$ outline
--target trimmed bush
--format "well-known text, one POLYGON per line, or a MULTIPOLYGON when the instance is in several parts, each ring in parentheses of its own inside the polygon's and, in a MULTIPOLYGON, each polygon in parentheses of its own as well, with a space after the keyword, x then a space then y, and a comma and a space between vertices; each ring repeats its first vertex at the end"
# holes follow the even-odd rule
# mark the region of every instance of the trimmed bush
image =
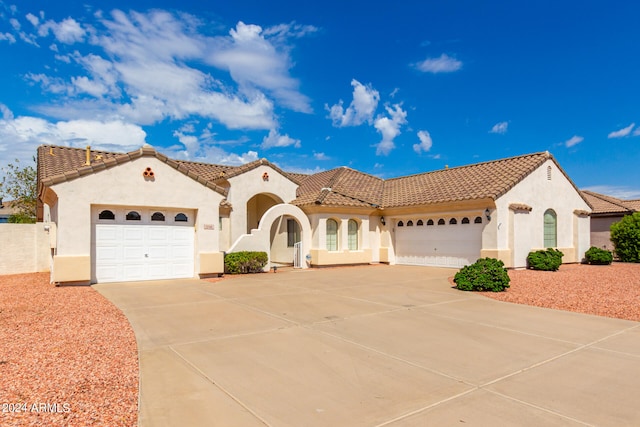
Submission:
POLYGON ((535 270, 552 271, 557 271, 562 263, 562 258, 564 254, 560 251, 549 247, 547 250, 540 250, 528 253, 527 259, 528 267, 535 270))
POLYGON ((503 291, 509 287, 510 278, 503 262, 493 258, 483 258, 478 260, 473 264, 464 267, 455 275, 454 279, 457 289, 465 291, 487 291, 498 292, 503 291))
POLYGON ((607 265, 611 264, 613 260, 613 256, 611 252, 607 250, 596 247, 592 247, 586 251, 585 255, 585 259, 587 263, 594 265, 607 265))
POLYGON ((238 274, 257 273, 262 272, 268 261, 268 254, 264 252, 240 251, 242 252, 235 252, 226 254, 224 259, 225 267, 225 273, 234 274, 238 274))
POLYGON ((620 261, 640 263, 640 212, 636 212, 631 215, 624 216, 620 221, 612 224, 610 228, 611 241, 613 242, 615 248, 615 252, 620 261))

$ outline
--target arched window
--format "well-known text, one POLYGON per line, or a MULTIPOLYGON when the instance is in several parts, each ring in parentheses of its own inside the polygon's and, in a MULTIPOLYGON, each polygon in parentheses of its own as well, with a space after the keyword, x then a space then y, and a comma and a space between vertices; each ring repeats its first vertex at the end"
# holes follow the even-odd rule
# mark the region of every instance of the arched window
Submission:
POLYGON ((174 221, 177 222, 188 222, 188 218, 186 214, 182 213, 178 213, 174 218, 174 221))
POLYGON ((463 224, 469 224, 470 222, 469 218, 468 217, 464 217, 461 222, 463 224))
POLYGON ((404 225, 403 221, 399 221, 398 223, 398 227, 403 227, 404 225))
POLYGON ((115 215, 112 211, 108 210, 104 210, 99 213, 99 218, 97 219, 104 220, 115 220, 115 215))
POLYGON ((419 226, 423 226, 424 224, 422 220, 421 219, 417 221, 416 225, 419 226))
POLYGON ((141 217, 139 213, 135 211, 130 211, 126 216, 126 220, 131 221, 140 221, 141 219, 141 217))
POLYGON ((449 224, 453 225, 457 224, 457 222, 456 218, 451 218, 449 222, 449 224))
POLYGON ((338 251, 338 225, 336 220, 332 219, 328 219, 326 222, 326 247, 328 251, 338 251))
POLYGON ((481 217, 479 216, 478 216, 474 219, 474 223, 477 224, 481 224, 483 222, 481 217))
POLYGON ((165 215, 160 212, 156 212, 152 214, 151 219, 153 221, 165 221, 165 215))
POLYGON ((445 220, 441 218, 441 219, 438 220, 438 225, 445 225, 445 220))
POLYGON ((548 209, 544 214, 544 248, 555 248, 557 245, 557 218, 556 214, 552 209, 548 209))
POLYGON ((431 219, 430 218, 427 222, 427 226, 432 226, 434 225, 434 221, 431 219))
POLYGON ((409 226, 413 226, 414 225, 412 220, 409 220, 407 223, 408 228, 409 226))
POLYGON ((358 222, 351 218, 348 222, 348 250, 358 250, 358 222))

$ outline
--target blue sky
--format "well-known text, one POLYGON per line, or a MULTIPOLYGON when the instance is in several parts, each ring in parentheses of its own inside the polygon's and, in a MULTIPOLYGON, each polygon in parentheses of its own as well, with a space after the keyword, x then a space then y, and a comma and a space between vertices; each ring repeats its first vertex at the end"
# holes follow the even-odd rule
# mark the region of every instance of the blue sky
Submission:
POLYGON ((640 198, 640 3, 627 1, 403 1, 397 2, 325 0, 321 2, 236 0, 232 2, 152 1, 79 1, 56 2, 0 0, 0 166, 17 158, 28 162, 39 144, 54 144, 128 152, 148 143, 171 157, 204 162, 238 164, 264 157, 288 171, 311 172, 346 166, 386 178, 547 150, 551 152, 578 186, 626 198, 640 198))

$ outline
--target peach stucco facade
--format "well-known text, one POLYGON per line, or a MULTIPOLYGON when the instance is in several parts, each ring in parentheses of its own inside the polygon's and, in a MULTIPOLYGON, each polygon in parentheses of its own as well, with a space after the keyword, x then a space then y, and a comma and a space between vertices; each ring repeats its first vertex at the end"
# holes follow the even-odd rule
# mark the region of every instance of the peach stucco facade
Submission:
POLYGON ((480 257, 494 257, 502 260, 507 267, 525 267, 528 252, 544 247, 544 212, 552 210, 557 218, 557 248, 564 252, 564 262, 580 262, 589 245, 589 205, 551 156, 495 197, 472 197, 434 203, 423 202, 399 206, 383 206, 340 193, 335 193, 335 205, 323 203, 335 190, 329 187, 320 188, 322 197, 315 202, 300 202, 304 179, 322 179, 286 173, 265 160, 228 172, 214 170, 216 176, 204 178, 192 169, 159 155, 153 149, 145 148, 123 160, 110 162, 107 166, 83 168, 50 178, 40 191, 43 208, 43 219, 55 232, 52 239, 52 282, 100 282, 97 263, 96 234, 104 224, 116 223, 126 229, 131 211, 141 215, 137 231, 156 224, 150 219, 156 215, 161 216, 168 231, 181 226, 180 231, 188 245, 184 266, 188 268, 187 277, 199 277, 224 272, 224 253, 248 250, 266 252, 270 258, 266 268, 276 265, 294 265, 301 268, 336 265, 378 263, 453 266, 465 265, 480 257), (145 171, 153 171, 153 177, 145 176, 145 171), (113 216, 100 218, 105 211, 113 216))

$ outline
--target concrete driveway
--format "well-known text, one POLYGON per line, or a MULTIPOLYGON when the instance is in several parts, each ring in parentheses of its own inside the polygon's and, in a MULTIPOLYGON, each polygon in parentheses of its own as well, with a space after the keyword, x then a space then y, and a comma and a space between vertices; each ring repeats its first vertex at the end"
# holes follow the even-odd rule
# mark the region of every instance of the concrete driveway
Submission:
POLYGON ((96 289, 123 310, 136 332, 140 359, 140 426, 426 426, 472 425, 477 426, 517 425, 522 426, 640 426, 640 323, 504 303, 452 289, 447 280, 456 270, 382 265, 318 270, 297 270, 229 278, 215 283, 191 280, 95 285, 96 289))

